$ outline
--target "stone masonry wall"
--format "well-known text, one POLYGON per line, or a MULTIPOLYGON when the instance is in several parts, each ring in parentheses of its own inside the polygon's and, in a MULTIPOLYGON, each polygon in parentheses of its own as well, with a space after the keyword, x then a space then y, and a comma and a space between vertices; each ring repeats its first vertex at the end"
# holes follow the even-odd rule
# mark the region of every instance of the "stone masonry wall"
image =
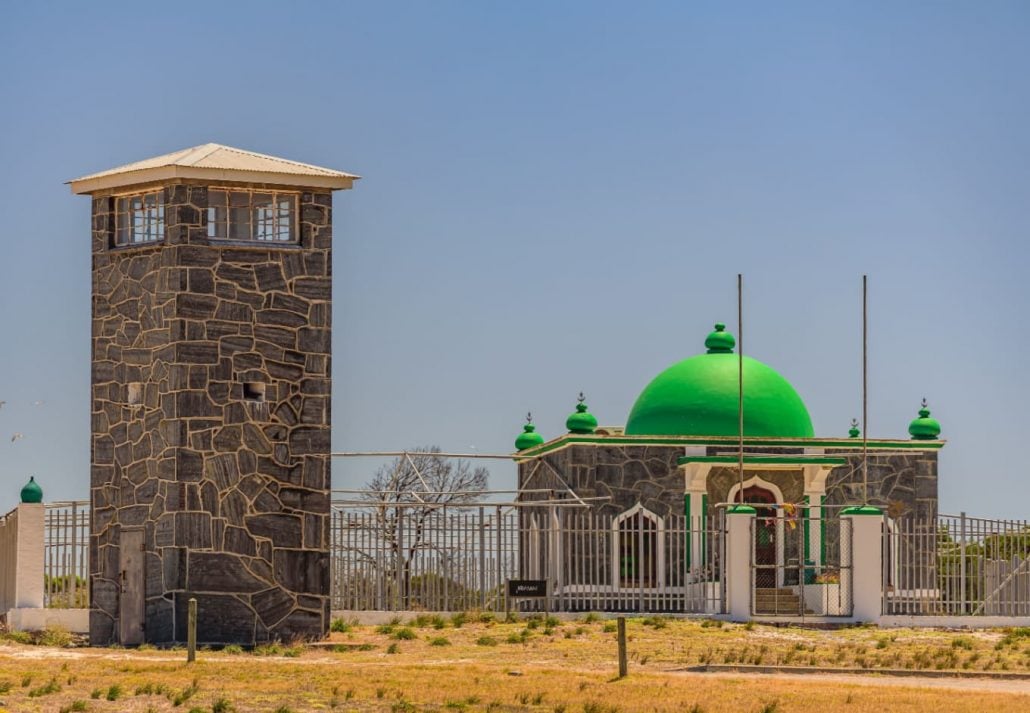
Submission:
MULTIPOLYGON (((637 503, 662 516, 683 514, 684 476, 676 461, 685 449, 675 446, 597 446, 575 445, 519 464, 520 487, 539 488, 560 488, 562 480, 581 497, 608 496, 611 500, 598 502, 595 511, 617 516, 637 503)), ((937 510, 937 451, 929 450, 903 454, 871 455, 869 459, 869 500, 895 517, 910 512, 921 518, 935 517, 937 510)), ((848 458, 848 465, 834 467, 827 480, 825 503, 834 506, 862 504, 863 496, 861 454, 851 449, 827 449, 824 454, 848 458)), ((779 486, 787 502, 801 503, 804 494, 801 468, 796 471, 747 469, 746 479, 756 475, 779 486)), ((738 482, 739 477, 735 466, 716 466, 708 473, 707 486, 710 506, 727 500, 730 488, 738 482)), ((792 449, 781 455, 798 454, 801 449, 792 449)), ((772 449, 763 448, 762 452, 768 454, 772 449)), ((718 453, 730 452, 723 448, 718 453)))
MULTIPOLYGON (((938 452, 933 450, 900 454, 884 455, 870 454, 868 464, 869 503, 880 508, 894 519, 907 515, 922 519, 935 519, 938 512, 938 452)), ((834 468, 827 480, 824 503, 836 506, 862 503, 864 494, 861 453, 828 449, 826 455, 841 455, 848 458, 848 465, 834 468)))
POLYGON ((595 512, 615 516, 639 504, 662 517, 684 514, 684 475, 677 465, 677 458, 683 455, 683 448, 672 446, 600 446, 574 445, 556 452, 521 463, 519 467, 519 487, 563 489, 562 480, 580 497, 609 497, 607 501, 596 501, 595 512))
POLYGON ((138 527, 145 531, 145 640, 152 642, 184 641, 186 599, 197 597, 201 641, 253 643, 275 638, 319 637, 328 629, 329 585, 328 547, 331 335, 331 194, 303 192, 299 207, 300 246, 228 245, 209 243, 206 234, 207 187, 178 184, 165 186, 166 241, 155 244, 109 250, 113 198, 97 196, 93 205, 92 533, 91 538, 91 641, 100 644, 116 640, 119 611, 119 544, 121 528, 138 527), (264 401, 245 398, 244 383, 264 385, 264 401))

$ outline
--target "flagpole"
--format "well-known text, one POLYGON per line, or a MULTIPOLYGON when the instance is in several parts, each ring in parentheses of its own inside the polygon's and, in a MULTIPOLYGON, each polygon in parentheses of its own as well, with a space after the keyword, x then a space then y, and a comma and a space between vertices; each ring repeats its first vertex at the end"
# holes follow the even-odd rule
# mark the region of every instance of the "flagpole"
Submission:
POLYGON ((744 391, 743 380, 744 336, 742 298, 742 274, 738 273, 737 287, 738 309, 738 463, 739 485, 739 499, 742 504, 744 500, 743 492, 744 486, 744 410, 743 395, 744 391))

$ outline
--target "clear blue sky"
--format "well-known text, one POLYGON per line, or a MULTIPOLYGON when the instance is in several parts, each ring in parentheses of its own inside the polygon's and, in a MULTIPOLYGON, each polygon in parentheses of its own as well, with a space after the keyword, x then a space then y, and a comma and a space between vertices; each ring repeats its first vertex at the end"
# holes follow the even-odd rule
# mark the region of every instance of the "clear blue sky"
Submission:
MULTIPOLYGON (((0 495, 4 511, 32 473, 52 499, 88 496, 90 312, 89 200, 68 193, 68 178, 211 140, 358 173, 366 178, 335 198, 334 448, 391 449, 429 443, 455 450, 508 451, 529 408, 545 437, 557 436, 581 389, 602 424, 622 425, 640 389, 667 364, 698 352, 713 321, 735 322, 735 275, 744 273, 748 353, 782 370, 806 400, 819 436, 842 436, 860 409, 860 274, 871 275, 871 437, 901 437, 925 395, 950 442, 941 455, 941 509, 1008 517, 1029 516, 1028 411, 1030 155, 1030 6, 1021 2, 603 3, 4 3, 0 8, 0 241, 0 495)), ((336 467, 337 488, 364 483, 369 464, 336 467)), ((511 487, 511 465, 493 468, 493 486, 511 487)))

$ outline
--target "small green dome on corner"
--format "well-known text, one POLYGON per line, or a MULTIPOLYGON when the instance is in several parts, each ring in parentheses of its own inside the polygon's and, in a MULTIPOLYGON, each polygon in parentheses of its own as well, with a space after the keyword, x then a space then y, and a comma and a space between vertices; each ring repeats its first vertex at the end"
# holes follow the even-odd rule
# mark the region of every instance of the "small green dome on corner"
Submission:
POLYGON ((575 412, 568 417, 566 421, 566 427, 568 431, 574 434, 591 434, 596 431, 598 424, 597 420, 588 410, 583 392, 580 392, 575 412))
POLYGON ((850 438, 855 439, 859 437, 861 432, 859 428, 858 420, 853 418, 851 424, 851 426, 848 432, 850 438))
MULTIPOLYGON (((625 435, 737 436, 739 429, 739 373, 742 358, 733 351, 735 340, 720 322, 704 341, 708 352, 693 356, 672 365, 653 379, 639 395, 628 417, 625 435)), ((744 355, 743 360, 744 386, 744 437, 813 438, 814 434, 810 416, 804 403, 791 384, 770 366, 744 355)))
POLYGON ((942 428, 936 419, 930 417, 930 411, 928 407, 927 401, 924 397, 919 413, 919 417, 913 420, 909 426, 908 431, 913 440, 934 440, 938 438, 942 428))
POLYGON ((36 504, 42 502, 43 494, 42 488, 34 481, 34 476, 30 476, 28 483, 22 488, 20 493, 21 503, 26 504, 36 504))
POLYGON ((518 436, 515 442, 516 450, 521 451, 543 444, 544 440, 540 434, 535 432, 535 427, 532 422, 531 413, 527 415, 527 421, 523 428, 523 432, 518 436))

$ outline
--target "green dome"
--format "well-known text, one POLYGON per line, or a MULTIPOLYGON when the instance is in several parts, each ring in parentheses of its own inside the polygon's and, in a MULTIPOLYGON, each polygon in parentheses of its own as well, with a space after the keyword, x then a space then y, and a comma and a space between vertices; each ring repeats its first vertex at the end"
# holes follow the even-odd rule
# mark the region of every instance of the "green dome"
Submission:
POLYGON ((515 442, 516 449, 520 451, 543 444, 544 440, 540 434, 535 432, 535 427, 531 421, 531 414, 527 414, 527 422, 524 426, 524 430, 517 438, 515 442))
POLYGON ((42 503, 43 492, 40 486, 34 481, 34 476, 30 476, 30 480, 21 490, 20 496, 22 503, 42 503))
MULTIPOLYGON (((671 366, 657 376, 641 393, 631 411, 625 431, 629 435, 738 436, 738 380, 739 356, 731 351, 736 342, 721 323, 706 339, 707 353, 691 357, 671 366)), ((744 435, 753 437, 810 438, 814 436, 811 420, 803 401, 788 381, 770 367, 744 355, 744 435)))
POLYGON ((589 434, 594 433, 598 425, 596 418, 588 412, 588 408, 585 402, 584 394, 581 391, 576 407, 576 411, 567 418, 566 423, 566 427, 569 432, 576 434, 589 434))
POLYGON ((922 407, 919 411, 919 417, 911 422, 908 429, 909 433, 914 440, 934 440, 938 438, 941 430, 941 426, 937 420, 930 417, 930 411, 927 407, 927 402, 925 397, 922 402, 922 407))

